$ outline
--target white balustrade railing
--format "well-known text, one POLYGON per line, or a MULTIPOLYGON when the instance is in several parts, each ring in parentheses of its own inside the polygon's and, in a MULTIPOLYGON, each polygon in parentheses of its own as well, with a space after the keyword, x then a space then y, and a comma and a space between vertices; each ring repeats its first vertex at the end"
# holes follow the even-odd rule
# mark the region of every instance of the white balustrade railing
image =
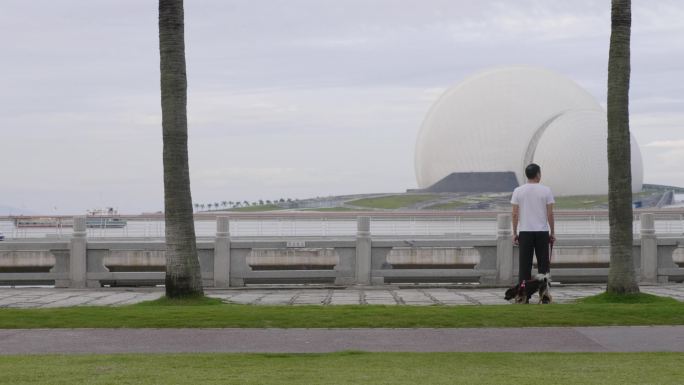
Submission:
MULTIPOLYGON (((371 213, 363 213, 372 216, 371 233, 377 236, 429 236, 468 237, 496 236, 496 213, 484 213, 469 215, 440 216, 414 213, 403 216, 399 213, 389 216, 375 216, 371 213)), ((356 235, 356 217, 351 215, 326 214, 321 215, 291 216, 283 216, 271 215, 230 217, 230 234, 235 237, 352 236, 356 235)), ((130 216, 124 218, 127 223, 124 227, 87 228, 87 238, 163 238, 165 229, 163 217, 130 216)), ((559 236, 603 236, 609 233, 609 222, 606 214, 601 215, 575 213, 556 215, 556 231, 559 236)), ((71 218, 61 217, 41 217, 41 219, 54 219, 56 223, 65 224, 46 227, 28 227, 16 226, 13 218, 0 218, 0 231, 6 239, 65 238, 71 237, 73 231, 70 226, 71 218)), ((672 213, 655 213, 655 228, 658 234, 684 234, 684 214, 672 213)), ((197 216, 195 220, 195 230, 198 237, 213 237, 216 233, 216 216, 197 216)), ((635 237, 639 236, 640 222, 636 214, 633 224, 635 237)))

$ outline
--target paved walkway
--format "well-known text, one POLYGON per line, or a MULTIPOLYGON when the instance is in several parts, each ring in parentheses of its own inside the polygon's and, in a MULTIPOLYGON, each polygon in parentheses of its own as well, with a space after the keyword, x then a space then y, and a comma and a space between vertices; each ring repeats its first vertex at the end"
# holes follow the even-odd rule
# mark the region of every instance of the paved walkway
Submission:
POLYGON ((191 353, 208 352, 254 353, 258 352, 283 353, 320 353, 350 350, 358 350, 376 352, 684 352, 684 325, 655 327, 504 328, 460 329, 40 329, 0 330, 0 355, 19 354, 77 353, 81 354, 144 353, 191 353))
MULTIPOLYGON (((504 288, 433 288, 411 289, 368 288, 328 289, 252 289, 245 289, 218 290, 210 289, 206 290, 207 296, 219 298, 228 303, 263 305, 352 305, 356 304, 387 305, 475 305, 508 304, 503 298, 504 288)), ((115 306, 131 304, 156 299, 163 295, 163 289, 129 289, 113 288, 82 290, 42 288, 0 288, 0 307, 27 308, 39 308, 80 306, 84 305, 115 306)), ((551 289, 556 303, 566 303, 583 297, 597 294, 605 290, 605 285, 570 285, 568 286, 555 286, 551 289)), ((641 286, 641 292, 674 298, 684 302, 684 283, 654 286, 641 286)))
MULTIPOLYGON (((309 353, 349 350, 378 351, 457 352, 684 352, 684 326, 660 326, 654 327, 507 328, 449 329, 14 329, 0 330, 0 354, 84 353, 274 352, 309 353)), ((207 290, 208 295, 232 303, 263 305, 333 305, 356 304, 412 305, 456 305, 505 304, 502 288, 419 288, 407 289, 385 288, 313 289, 251 289, 207 290)), ((164 289, 99 289, 85 290, 38 288, 0 288, 0 307, 38 308, 91 305, 119 306, 160 298, 164 289)), ((567 302, 604 291, 604 285, 554 286, 553 292, 556 302, 567 302)), ((642 292, 671 297, 684 302, 684 284, 672 284, 656 286, 641 286, 642 292)))

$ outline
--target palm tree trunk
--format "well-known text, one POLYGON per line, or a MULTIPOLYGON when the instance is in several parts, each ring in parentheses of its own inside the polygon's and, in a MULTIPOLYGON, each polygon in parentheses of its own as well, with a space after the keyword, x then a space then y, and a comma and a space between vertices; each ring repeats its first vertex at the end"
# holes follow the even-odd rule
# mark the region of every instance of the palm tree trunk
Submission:
POLYGON ((159 23, 163 144, 164 186, 166 252, 166 294, 169 298, 203 294, 195 235, 189 174, 187 143, 187 88, 184 37, 184 13, 182 0, 159 0, 159 23))
POLYGON ((610 243, 611 247, 610 268, 607 289, 609 293, 623 294, 639 292, 635 271, 632 252, 633 234, 633 226, 630 135, 629 126, 630 45, 631 23, 631 0, 612 0, 610 49, 609 53, 607 110, 608 126, 609 199, 610 243))

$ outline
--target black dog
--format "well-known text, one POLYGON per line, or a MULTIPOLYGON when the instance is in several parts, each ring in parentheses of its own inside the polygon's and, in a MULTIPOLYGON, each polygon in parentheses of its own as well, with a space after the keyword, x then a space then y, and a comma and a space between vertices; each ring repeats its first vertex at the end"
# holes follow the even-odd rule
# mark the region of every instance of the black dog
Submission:
POLYGON ((534 293, 539 292, 539 303, 547 304, 551 303, 552 299, 549 288, 550 284, 550 274, 539 274, 534 280, 526 280, 506 290, 505 295, 505 299, 509 301, 513 300, 514 303, 523 303, 528 304, 530 299, 534 293))

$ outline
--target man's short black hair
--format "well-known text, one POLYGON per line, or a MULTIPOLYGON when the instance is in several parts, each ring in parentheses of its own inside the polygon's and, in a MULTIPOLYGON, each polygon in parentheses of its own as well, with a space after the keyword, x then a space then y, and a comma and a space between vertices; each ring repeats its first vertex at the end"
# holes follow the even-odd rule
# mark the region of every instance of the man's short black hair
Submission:
POLYGON ((532 163, 527 166, 525 170, 525 174, 528 179, 533 179, 539 175, 541 171, 540 166, 534 163, 532 163))

